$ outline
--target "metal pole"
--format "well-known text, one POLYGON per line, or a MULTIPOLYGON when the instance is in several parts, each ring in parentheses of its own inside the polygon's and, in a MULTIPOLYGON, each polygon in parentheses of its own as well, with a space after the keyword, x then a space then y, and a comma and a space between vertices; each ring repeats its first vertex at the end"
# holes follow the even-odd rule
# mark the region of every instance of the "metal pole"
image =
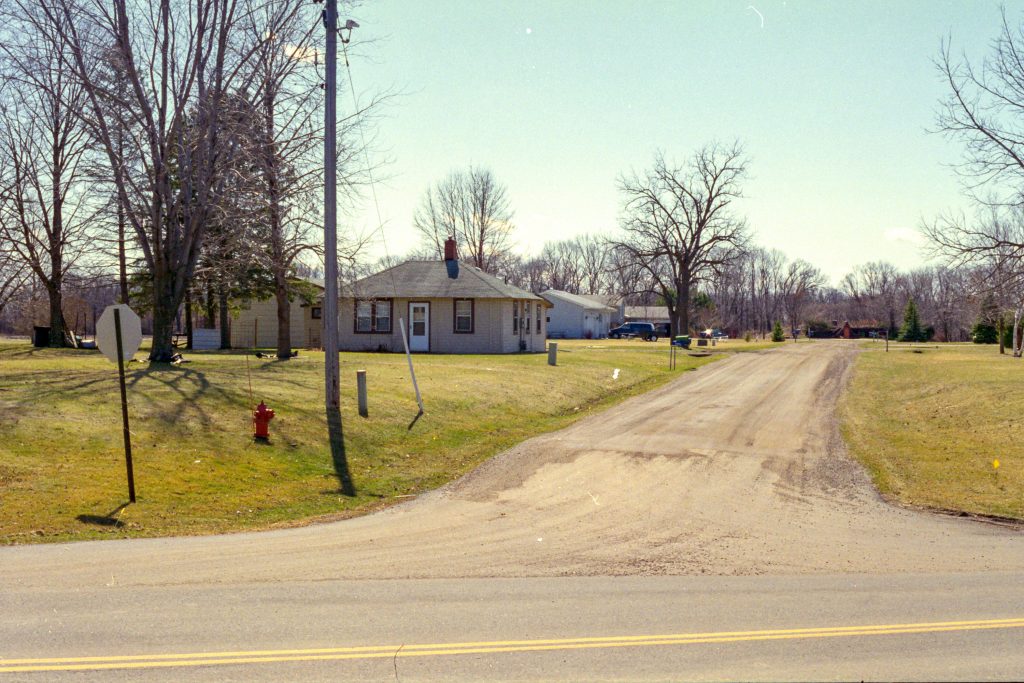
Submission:
POLYGON ((323 18, 326 31, 325 130, 324 155, 325 161, 324 230, 325 264, 325 286, 323 312, 325 363, 325 386, 326 408, 329 413, 340 410, 340 378, 338 350, 338 294, 336 197, 336 75, 338 19, 337 0, 326 0, 323 18))
POLYGON ((123 434, 130 502, 135 503, 136 499, 129 427, 124 368, 124 359, 120 313, 119 309, 115 307, 114 312, 115 333, 119 375, 123 428, 123 434))

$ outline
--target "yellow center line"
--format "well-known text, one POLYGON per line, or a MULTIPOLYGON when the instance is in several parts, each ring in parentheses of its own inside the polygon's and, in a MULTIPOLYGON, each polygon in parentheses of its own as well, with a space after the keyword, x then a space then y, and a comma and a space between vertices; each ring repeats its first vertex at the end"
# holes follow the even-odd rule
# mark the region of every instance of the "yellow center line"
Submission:
POLYGON ((787 629, 631 636, 619 636, 400 645, 360 646, 332 648, 262 650, 216 652, 30 659, 0 659, 0 673, 187 667, 234 664, 258 664, 288 662, 435 656, 541 651, 722 643, 864 636, 911 634, 1017 628, 1024 628, 1024 618, 1001 619, 787 629))

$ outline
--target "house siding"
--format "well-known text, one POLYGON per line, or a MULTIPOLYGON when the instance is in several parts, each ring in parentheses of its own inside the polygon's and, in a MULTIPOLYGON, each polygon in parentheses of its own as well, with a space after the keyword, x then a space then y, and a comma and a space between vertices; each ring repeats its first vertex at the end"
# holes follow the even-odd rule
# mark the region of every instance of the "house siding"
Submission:
MULTIPOLYGON (((393 298, 394 306, 391 333, 354 333, 355 300, 351 298, 342 298, 339 307, 339 348, 344 351, 378 351, 405 352, 398 321, 402 317, 408 326, 409 302, 429 302, 429 337, 431 353, 466 354, 514 353, 519 351, 520 334, 512 331, 512 299, 473 299, 474 320, 472 333, 454 333, 454 298, 393 298)), ((526 343, 526 350, 534 352, 544 351, 546 327, 543 320, 545 308, 541 307, 542 324, 540 333, 536 333, 535 301, 530 301, 532 330, 530 334, 521 334, 526 343)))
MULTIPOLYGON (((276 348, 278 331, 276 299, 271 298, 265 300, 244 302, 242 309, 231 316, 230 327, 231 346, 235 348, 276 348)), ((315 341, 314 346, 319 346, 321 320, 312 320, 310 306, 302 306, 298 301, 292 301, 290 307, 290 327, 291 343, 293 348, 310 348, 309 340, 315 341)))

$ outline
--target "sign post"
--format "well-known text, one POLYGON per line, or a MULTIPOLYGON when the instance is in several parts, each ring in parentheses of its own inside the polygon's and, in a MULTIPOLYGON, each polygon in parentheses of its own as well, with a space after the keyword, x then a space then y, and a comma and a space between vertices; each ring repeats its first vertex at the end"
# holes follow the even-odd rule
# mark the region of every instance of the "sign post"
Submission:
POLYGON ((103 354, 112 361, 116 361, 118 365, 124 445, 130 503, 136 502, 128 414, 124 364, 125 360, 131 359, 140 346, 142 338, 141 329, 141 320, 126 304, 116 304, 106 308, 96 324, 96 335, 97 345, 103 354))

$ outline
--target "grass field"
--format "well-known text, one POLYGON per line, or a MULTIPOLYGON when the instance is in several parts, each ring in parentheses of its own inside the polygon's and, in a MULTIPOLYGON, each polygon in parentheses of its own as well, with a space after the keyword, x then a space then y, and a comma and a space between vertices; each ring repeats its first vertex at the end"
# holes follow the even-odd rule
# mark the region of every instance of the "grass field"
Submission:
POLYGON ((857 360, 851 384, 843 405, 843 432, 853 454, 866 465, 881 493, 905 503, 934 508, 1023 519, 1024 513, 1024 360, 999 355, 995 346, 967 344, 922 345, 916 353, 902 344, 892 344, 886 354, 881 343, 868 344, 857 360))
MULTIPOLYGON (((637 341, 560 341, 559 367, 548 367, 545 355, 467 356, 415 355, 416 370, 427 413, 409 429, 417 409, 404 355, 342 353, 342 412, 348 463, 357 491, 355 497, 341 495, 338 475, 327 444, 323 408, 323 355, 308 351, 287 362, 254 359, 240 352, 186 353, 191 362, 180 366, 128 365, 128 395, 138 503, 128 506, 116 366, 94 351, 32 349, 25 341, 0 340, 0 544, 96 538, 208 533, 258 528, 362 513, 443 484, 525 438, 565 426, 581 416, 658 385, 714 359, 680 354, 677 371, 667 371, 668 344, 637 341), (254 443, 251 434, 249 374, 255 403, 263 400, 276 411, 269 445, 254 443), (355 370, 368 370, 370 417, 358 418, 355 407, 355 370)), ((772 345, 734 341, 716 346, 716 351, 754 350, 772 345)))

